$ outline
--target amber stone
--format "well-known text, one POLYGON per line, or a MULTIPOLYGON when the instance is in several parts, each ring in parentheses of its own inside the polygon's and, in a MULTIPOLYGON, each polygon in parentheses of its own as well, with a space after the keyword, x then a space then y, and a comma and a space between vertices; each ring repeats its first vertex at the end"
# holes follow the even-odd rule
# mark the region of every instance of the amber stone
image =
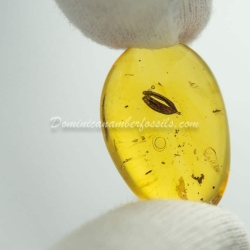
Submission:
POLYGON ((225 190, 229 174, 230 154, 229 132, 226 111, 221 93, 215 78, 206 63, 193 50, 182 44, 158 50, 137 49, 133 48, 126 50, 111 68, 104 85, 101 100, 101 120, 103 124, 102 131, 107 148, 117 169, 132 191, 141 199, 181 199, 204 202, 214 204, 218 204, 225 190))

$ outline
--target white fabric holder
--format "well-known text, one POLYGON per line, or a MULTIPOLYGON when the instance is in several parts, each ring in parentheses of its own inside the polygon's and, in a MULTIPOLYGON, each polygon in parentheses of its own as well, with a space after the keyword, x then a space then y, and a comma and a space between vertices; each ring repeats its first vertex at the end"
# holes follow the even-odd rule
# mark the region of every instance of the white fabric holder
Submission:
POLYGON ((52 250, 248 250, 250 249, 245 230, 241 221, 232 213, 215 206, 195 202, 183 201, 151 201, 131 203, 110 212, 84 226, 66 238, 52 250))
POLYGON ((212 0, 55 0, 70 22, 83 32, 85 36, 100 44, 115 48, 126 48, 130 47, 149 48, 159 48, 171 46, 180 42, 186 44, 196 38, 199 33, 204 29, 210 17, 211 11, 212 0))

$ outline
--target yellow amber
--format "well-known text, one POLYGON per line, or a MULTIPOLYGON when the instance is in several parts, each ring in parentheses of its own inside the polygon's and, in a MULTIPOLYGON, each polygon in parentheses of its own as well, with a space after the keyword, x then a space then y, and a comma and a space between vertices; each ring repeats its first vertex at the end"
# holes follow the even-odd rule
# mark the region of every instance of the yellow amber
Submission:
POLYGON ((123 53, 113 66, 107 78, 103 89, 101 101, 101 120, 105 125, 102 129, 107 148, 119 172, 132 191, 141 199, 183 199, 218 204, 225 190, 229 172, 230 156, 229 133, 226 112, 221 93, 214 77, 207 65, 196 53, 186 46, 182 44, 158 50, 151 50, 130 48, 123 53))

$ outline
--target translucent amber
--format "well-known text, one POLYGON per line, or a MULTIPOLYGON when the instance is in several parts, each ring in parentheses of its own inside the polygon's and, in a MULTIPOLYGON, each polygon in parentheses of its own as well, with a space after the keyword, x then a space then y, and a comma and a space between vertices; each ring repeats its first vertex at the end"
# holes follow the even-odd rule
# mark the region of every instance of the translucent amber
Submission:
POLYGON ((157 50, 136 49, 132 48, 125 51, 113 66, 107 78, 103 89, 101 101, 101 119, 104 124, 103 133, 107 148, 118 170, 125 181, 135 194, 142 199, 181 199, 199 201, 214 204, 218 204, 225 190, 229 173, 230 155, 229 136, 226 112, 221 93, 214 77, 207 65, 196 53, 186 46, 178 45, 173 47, 157 50))

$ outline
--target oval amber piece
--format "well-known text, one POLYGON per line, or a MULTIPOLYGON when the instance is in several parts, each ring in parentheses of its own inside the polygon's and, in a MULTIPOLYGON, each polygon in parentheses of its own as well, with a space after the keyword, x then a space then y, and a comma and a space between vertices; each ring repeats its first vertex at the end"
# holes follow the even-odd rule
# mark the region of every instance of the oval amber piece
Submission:
POLYGON ((207 65, 196 53, 186 46, 178 45, 174 47, 157 50, 135 49, 133 48, 126 50, 113 66, 107 78, 103 89, 101 103, 101 119, 105 126, 102 129, 107 148, 119 172, 128 185, 137 196, 142 199, 183 199, 218 204, 225 190, 229 172, 230 156, 229 136, 226 112, 221 93, 214 77, 207 65))

